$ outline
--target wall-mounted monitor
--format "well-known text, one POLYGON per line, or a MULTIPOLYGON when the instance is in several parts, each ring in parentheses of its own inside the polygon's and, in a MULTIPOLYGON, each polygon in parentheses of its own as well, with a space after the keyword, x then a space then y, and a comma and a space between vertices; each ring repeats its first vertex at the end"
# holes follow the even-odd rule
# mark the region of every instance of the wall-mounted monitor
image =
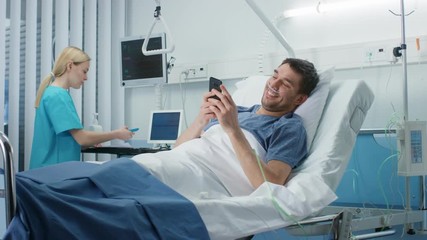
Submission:
MULTIPOLYGON (((167 65, 166 54, 160 54, 148 56, 144 55, 141 50, 143 42, 146 40, 144 36, 123 37, 120 41, 121 53, 121 85, 125 87, 146 86, 167 83, 167 65)), ((166 48, 166 38, 165 33, 159 33, 157 34, 152 34, 148 42, 147 51, 166 48)))
POLYGON ((149 129, 147 143, 162 144, 174 144, 180 133, 182 125, 183 120, 183 110, 156 110, 151 112, 150 121, 148 131, 149 129))

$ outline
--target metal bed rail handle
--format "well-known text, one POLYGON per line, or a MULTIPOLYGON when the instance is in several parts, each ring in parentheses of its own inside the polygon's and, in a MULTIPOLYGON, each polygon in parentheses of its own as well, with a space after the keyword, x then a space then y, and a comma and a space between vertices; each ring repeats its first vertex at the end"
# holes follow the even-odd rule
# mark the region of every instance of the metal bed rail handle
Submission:
POLYGON ((174 43, 168 27, 164 21, 163 17, 161 16, 157 17, 159 18, 155 18, 147 35, 146 34, 146 38, 143 43, 142 48, 142 53, 146 56, 156 55, 161 54, 169 53, 175 50, 175 45, 174 43), (160 21, 164 23, 167 38, 169 38, 170 44, 169 46, 163 49, 159 49, 147 50, 148 42, 149 42, 152 31, 156 23, 156 21, 160 21))
POLYGON ((4 171, 4 177, 5 195, 6 217, 6 227, 9 225, 15 213, 16 207, 16 194, 15 179, 15 175, 13 161, 13 150, 7 137, 4 133, 0 131, 0 144, 2 152, 3 157, 4 171))
POLYGON ((168 26, 161 15, 161 11, 160 0, 154 0, 157 4, 156 8, 154 12, 154 20, 146 36, 146 38, 143 42, 142 49, 141 47, 142 52, 145 56, 149 56, 154 55, 169 53, 175 50, 175 45, 171 34, 168 26), (159 49, 147 50, 148 43, 155 25, 156 25, 157 21, 162 22, 166 31, 166 35, 170 42, 170 45, 163 49, 159 49))

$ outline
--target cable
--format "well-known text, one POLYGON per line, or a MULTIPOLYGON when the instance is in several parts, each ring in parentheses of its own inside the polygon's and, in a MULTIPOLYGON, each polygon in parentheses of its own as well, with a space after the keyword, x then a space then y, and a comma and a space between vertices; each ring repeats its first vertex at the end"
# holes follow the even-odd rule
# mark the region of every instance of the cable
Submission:
POLYGON ((274 196, 270 185, 269 185, 264 172, 261 162, 258 155, 255 150, 256 149, 252 149, 254 153, 257 160, 258 165, 260 169, 264 182, 266 182, 270 192, 270 197, 272 201, 273 205, 283 219, 288 219, 290 220, 300 227, 305 234, 304 228, 294 217, 289 214, 283 209, 280 206, 280 205, 274 196))
POLYGON ((390 207, 389 202, 383 187, 381 183, 381 173, 382 169, 387 162, 394 157, 398 156, 398 154, 396 153, 386 158, 381 164, 377 172, 377 178, 379 185, 380 190, 386 205, 386 209, 389 210, 390 210, 390 207))
POLYGON ((156 84, 155 87, 156 104, 156 109, 161 110, 163 109, 162 100, 162 94, 163 84, 156 84))
POLYGON ((168 100, 171 93, 170 87, 168 85, 168 91, 164 98, 163 99, 162 109, 166 109, 166 105, 168 100))
POLYGON ((357 182, 359 175, 357 171, 353 169, 349 169, 351 170, 346 170, 346 172, 350 172, 354 174, 352 175, 353 177, 352 182, 353 192, 357 194, 358 195, 360 195, 356 193, 357 188, 356 184, 357 186, 357 182))
POLYGON ((175 66, 174 63, 176 59, 175 57, 171 56, 170 60, 167 62, 167 74, 170 74, 173 67, 175 66))
MULTIPOLYGON (((386 84, 386 96, 388 96, 388 87, 391 79, 393 67, 393 64, 390 63, 390 69, 388 77, 386 84)), ((393 112, 396 112, 395 108, 392 101, 390 101, 391 106, 393 110, 393 112)))
MULTIPOLYGON (((395 112, 394 111, 386 126, 385 135, 387 139, 391 139, 390 133, 393 128, 399 129, 402 128, 401 121, 402 118, 399 113, 395 112)), ((402 156, 401 152, 397 151, 395 154, 393 151, 394 146, 391 141, 388 141, 390 150, 391 152, 391 156, 396 156, 397 158, 397 165, 399 161, 402 161, 402 156)), ((397 192, 399 196, 403 207, 405 204, 405 202, 403 194, 400 190, 400 188, 398 188, 398 192, 397 192)), ((391 172, 394 173, 390 179, 390 189, 394 190, 394 187, 391 181, 393 176, 396 176, 398 169, 394 169, 396 170, 391 172)), ((396 143, 396 139, 392 142, 396 143)), ((404 151, 404 149, 401 150, 404 151)))
POLYGON ((181 102, 183 110, 184 119, 185 127, 188 128, 188 124, 186 110, 186 89, 182 87, 182 75, 183 75, 187 76, 184 78, 186 79, 189 73, 189 69, 182 71, 180 75, 179 76, 179 83, 181 98, 181 102))

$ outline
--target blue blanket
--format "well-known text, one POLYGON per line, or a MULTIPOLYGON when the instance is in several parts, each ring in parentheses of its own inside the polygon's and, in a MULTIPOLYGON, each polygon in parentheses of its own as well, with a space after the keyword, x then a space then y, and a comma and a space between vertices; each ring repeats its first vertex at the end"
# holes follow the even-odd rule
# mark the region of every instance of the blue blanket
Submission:
POLYGON ((132 160, 121 158, 100 165, 81 162, 69 162, 47 167, 19 173, 16 175, 17 197, 17 212, 3 239, 209 239, 206 228, 194 204, 158 180, 132 160))

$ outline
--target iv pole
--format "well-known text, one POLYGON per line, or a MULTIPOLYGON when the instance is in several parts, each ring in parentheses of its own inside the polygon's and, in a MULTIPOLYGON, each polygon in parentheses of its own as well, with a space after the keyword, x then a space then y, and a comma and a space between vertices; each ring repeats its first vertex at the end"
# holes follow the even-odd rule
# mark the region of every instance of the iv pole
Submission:
MULTIPOLYGON (((408 113, 408 100, 407 77, 407 61, 406 50, 405 27, 405 15, 404 4, 403 0, 400 0, 401 12, 401 46, 394 49, 393 51, 394 55, 401 56, 402 61, 403 75, 403 82, 402 80, 403 88, 403 123, 409 120, 408 113)), ((410 212, 411 207, 410 200, 411 202, 410 193, 410 177, 406 176, 405 178, 406 194, 406 205, 405 209, 410 212)), ((408 234, 414 234, 414 232, 412 224, 406 224, 406 230, 408 234)))
POLYGON ((408 114, 408 99, 407 78, 407 56, 406 49, 407 49, 405 37, 405 15, 404 4, 404 0, 400 0, 401 10, 401 45, 399 49, 401 50, 402 57, 403 77, 403 87, 404 93, 403 91, 404 96, 403 97, 404 117, 404 121, 406 121, 409 119, 408 114))
MULTIPOLYGON (((401 46, 393 49, 393 53, 395 57, 402 57, 403 83, 403 108, 404 112, 403 121, 405 123, 409 120, 408 107, 408 97, 407 74, 407 48, 405 36, 406 36, 405 29, 405 17, 404 0, 400 0, 401 14, 400 13, 401 21, 401 46)), ((425 175, 420 176, 420 201, 419 210, 425 211, 426 207, 425 181, 426 180, 425 175)), ((406 193, 406 205, 405 210, 410 211, 411 207, 410 200, 411 202, 410 189, 410 177, 406 175, 405 179, 406 193)), ((422 231, 427 231, 427 213, 423 213, 422 231)), ((407 224, 406 229, 408 234, 416 234, 411 224, 407 224)))

